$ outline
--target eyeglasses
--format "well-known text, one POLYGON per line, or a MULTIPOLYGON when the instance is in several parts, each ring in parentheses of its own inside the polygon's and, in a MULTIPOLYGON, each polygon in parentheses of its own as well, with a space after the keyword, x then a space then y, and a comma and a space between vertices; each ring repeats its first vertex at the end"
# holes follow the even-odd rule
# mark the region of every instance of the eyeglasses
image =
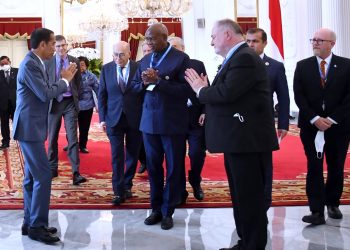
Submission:
POLYGON ((116 57, 123 58, 125 55, 125 53, 113 53, 113 56, 116 57))
POLYGON ((61 44, 59 45, 55 45, 56 49, 57 48, 63 47, 62 48, 68 45, 66 44, 61 44))
POLYGON ((320 45, 324 43, 322 42, 334 42, 331 40, 318 39, 312 38, 314 39, 309 39, 310 43, 311 44, 315 44, 320 45))

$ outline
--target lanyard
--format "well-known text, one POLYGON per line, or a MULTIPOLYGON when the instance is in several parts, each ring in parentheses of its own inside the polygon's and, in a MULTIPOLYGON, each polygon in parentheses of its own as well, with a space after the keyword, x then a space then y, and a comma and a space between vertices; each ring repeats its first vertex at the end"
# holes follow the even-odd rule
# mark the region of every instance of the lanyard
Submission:
POLYGON ((168 49, 166 51, 160 59, 156 64, 157 65, 153 66, 154 56, 154 52, 152 55, 150 63, 150 68, 157 68, 161 63, 169 52, 171 50, 172 46, 169 45, 168 49))

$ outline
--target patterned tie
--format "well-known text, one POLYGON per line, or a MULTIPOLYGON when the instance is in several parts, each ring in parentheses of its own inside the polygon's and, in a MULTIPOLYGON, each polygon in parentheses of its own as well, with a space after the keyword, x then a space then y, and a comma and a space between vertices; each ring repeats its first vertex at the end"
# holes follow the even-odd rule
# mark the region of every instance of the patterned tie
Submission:
POLYGON ((9 70, 5 72, 5 77, 8 84, 10 83, 10 71, 9 70))
POLYGON ((320 64, 321 74, 322 74, 321 77, 321 87, 324 88, 326 80, 326 71, 325 67, 326 61, 324 60, 322 60, 320 64))
POLYGON ((60 59, 59 67, 58 68, 56 74, 56 81, 60 79, 61 75, 61 72, 63 68, 64 64, 64 60, 62 59, 60 59))
POLYGON ((126 84, 123 76, 123 68, 125 67, 118 67, 118 80, 121 91, 124 93, 126 88, 126 84))

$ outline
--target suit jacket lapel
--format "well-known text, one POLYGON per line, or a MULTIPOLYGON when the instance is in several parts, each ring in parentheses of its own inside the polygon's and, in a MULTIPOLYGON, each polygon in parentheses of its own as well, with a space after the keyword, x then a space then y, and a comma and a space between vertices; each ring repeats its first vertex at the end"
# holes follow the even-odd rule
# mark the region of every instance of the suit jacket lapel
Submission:
POLYGON ((327 77, 325 85, 325 87, 328 87, 332 82, 332 81, 334 78, 337 72, 338 65, 337 64, 337 56, 333 54, 332 57, 328 70, 327 77))

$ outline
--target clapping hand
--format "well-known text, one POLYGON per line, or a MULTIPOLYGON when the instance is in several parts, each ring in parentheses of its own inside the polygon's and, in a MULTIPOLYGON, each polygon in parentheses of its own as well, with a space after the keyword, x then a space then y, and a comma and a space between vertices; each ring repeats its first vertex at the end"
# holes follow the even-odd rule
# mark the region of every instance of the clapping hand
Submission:
POLYGON ((159 78, 158 73, 158 71, 152 68, 148 68, 148 69, 142 72, 141 77, 141 78, 146 86, 152 83, 156 83, 157 82, 159 78))
POLYGON ((202 72, 200 76, 194 69, 190 68, 191 69, 186 69, 185 73, 185 77, 186 81, 190 84, 193 90, 198 94, 199 89, 200 89, 203 87, 207 87, 208 85, 208 79, 207 75, 204 76, 202 72))

